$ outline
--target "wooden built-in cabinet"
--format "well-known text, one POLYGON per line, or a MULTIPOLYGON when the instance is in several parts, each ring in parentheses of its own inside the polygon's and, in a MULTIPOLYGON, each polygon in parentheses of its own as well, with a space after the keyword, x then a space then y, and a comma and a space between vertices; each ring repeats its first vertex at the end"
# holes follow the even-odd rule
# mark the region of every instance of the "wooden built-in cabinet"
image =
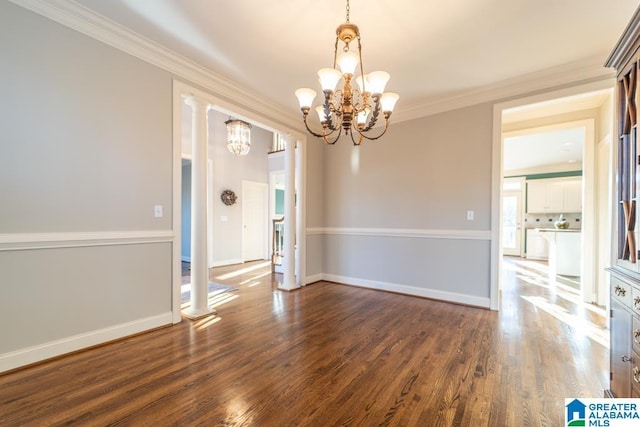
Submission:
POLYGON ((637 107, 640 97, 638 78, 640 74, 640 9, 638 9, 607 61, 605 66, 617 69, 615 126, 617 138, 616 143, 616 181, 615 207, 618 213, 614 219, 616 232, 614 236, 616 258, 608 270, 611 274, 610 303, 610 336, 611 340, 610 361, 610 390, 605 391, 605 395, 622 398, 631 397, 640 397, 640 270, 638 266, 638 234, 636 225, 639 219, 636 205, 639 195, 640 162, 637 137, 638 112, 637 107))

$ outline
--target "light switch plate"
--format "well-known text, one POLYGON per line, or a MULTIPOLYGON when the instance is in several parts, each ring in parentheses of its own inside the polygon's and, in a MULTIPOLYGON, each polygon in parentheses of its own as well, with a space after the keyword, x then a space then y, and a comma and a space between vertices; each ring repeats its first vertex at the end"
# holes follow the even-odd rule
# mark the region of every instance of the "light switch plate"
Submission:
POLYGON ((472 210, 468 210, 467 213, 467 220, 471 221, 474 220, 474 211, 472 210))
POLYGON ((159 218, 163 217, 163 206, 161 205, 155 205, 154 208, 154 216, 155 218, 159 218))

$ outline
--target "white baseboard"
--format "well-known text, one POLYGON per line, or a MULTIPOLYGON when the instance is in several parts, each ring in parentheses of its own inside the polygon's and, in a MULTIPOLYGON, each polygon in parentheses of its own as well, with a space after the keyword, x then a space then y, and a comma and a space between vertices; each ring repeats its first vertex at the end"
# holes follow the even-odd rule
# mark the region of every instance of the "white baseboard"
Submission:
POLYGON ((240 259, 231 259, 227 260, 221 260, 213 262, 213 264, 209 267, 211 268, 237 264, 242 264, 244 260, 240 259))
POLYGON ((79 350, 162 326, 168 325, 172 324, 172 315, 170 311, 162 314, 117 325, 73 336, 0 355, 0 372, 2 372, 38 362, 68 353, 79 350))
POLYGON ((329 274, 322 274, 323 280, 354 286, 362 287, 371 289, 387 291, 409 295, 417 296, 444 301, 486 308, 490 308, 490 298, 486 298, 463 294, 432 289, 420 288, 413 286, 369 280, 329 274))
POLYGON ((305 284, 310 284, 316 282, 321 281, 325 278, 324 277, 322 273, 319 273, 314 275, 308 276, 306 278, 305 284))

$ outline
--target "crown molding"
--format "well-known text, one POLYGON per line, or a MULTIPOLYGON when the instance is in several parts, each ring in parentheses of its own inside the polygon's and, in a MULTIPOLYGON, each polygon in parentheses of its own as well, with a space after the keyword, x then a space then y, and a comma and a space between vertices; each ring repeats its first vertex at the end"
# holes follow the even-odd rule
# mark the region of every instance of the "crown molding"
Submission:
MULTIPOLYGON (((149 39, 144 37, 109 19, 71 0, 8 0, 13 3, 167 71, 188 82, 198 85, 230 103, 254 112, 288 128, 302 130, 298 115, 281 105, 274 105, 273 101, 265 98, 197 63, 149 39)), ((611 78, 615 76, 614 71, 602 67, 602 55, 585 61, 577 62, 506 80, 476 89, 436 98, 432 98, 400 109, 393 114, 393 122, 402 122, 487 102, 494 102, 564 85, 611 78)), ((634 27, 625 31, 636 31, 634 27)))
POLYGON ((137 33, 71 0, 8 0, 13 3, 133 56, 173 74, 178 78, 200 86, 218 97, 268 118, 289 128, 300 129, 300 119, 288 109, 279 105, 274 105, 274 102, 246 89, 237 83, 220 75, 209 69, 137 33))
POLYGON ((638 8, 620 37, 619 41, 616 44, 611 53, 605 62, 605 66, 617 69, 619 69, 630 60, 629 59, 637 52, 632 48, 640 39, 640 8, 638 8))
POLYGON ((505 80, 477 89, 466 91, 450 96, 429 99, 426 103, 422 103, 410 106, 394 114, 394 122, 399 122, 417 119, 422 117, 488 102, 495 102, 530 94, 539 91, 547 90, 561 86, 615 78, 615 72, 602 66, 601 55, 582 61, 576 62, 505 80))

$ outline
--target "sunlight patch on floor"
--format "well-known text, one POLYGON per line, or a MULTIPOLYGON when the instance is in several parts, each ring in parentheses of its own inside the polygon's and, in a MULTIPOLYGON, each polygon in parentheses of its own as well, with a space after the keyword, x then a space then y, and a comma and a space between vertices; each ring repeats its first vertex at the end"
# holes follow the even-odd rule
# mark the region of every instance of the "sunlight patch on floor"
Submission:
POLYGON ((214 278, 220 280, 224 280, 239 276, 243 274, 251 273, 249 272, 266 267, 271 264, 270 260, 265 262, 257 263, 252 265, 248 267, 242 268, 229 273, 223 274, 214 278))
POLYGON ((264 277, 269 276, 272 274, 271 271, 266 271, 268 272, 263 272, 265 273, 255 275, 248 279, 243 281, 238 284, 239 285, 241 286, 251 282, 255 282, 256 280, 261 278, 264 277))
POLYGON ((196 326, 195 324, 197 330, 201 330, 213 325, 221 320, 221 318, 216 316, 211 316, 200 320, 196 322, 196 326))
POLYGON ((608 331, 578 316, 571 314, 565 309, 549 302, 545 298, 538 296, 522 296, 520 297, 566 324, 581 334, 588 337, 609 349, 609 338, 608 331))
POLYGON ((548 266, 538 261, 524 260, 513 260, 503 265, 504 272, 515 275, 516 279, 528 284, 545 290, 544 294, 550 293, 551 297, 534 295, 519 295, 522 299, 528 302, 538 309, 553 316, 573 329, 578 336, 585 336, 609 349, 609 335, 607 330, 598 324, 585 319, 585 310, 589 311, 603 319, 601 324, 605 324, 606 310, 594 304, 585 303, 582 299, 579 289, 580 283, 578 278, 560 276, 557 281, 550 280, 548 266), (569 310, 554 302, 558 298, 576 306, 574 314, 569 310))
MULTIPOLYGON (((219 291, 221 290, 212 292, 208 295, 208 307, 218 307, 239 297, 238 295, 230 293, 233 291, 219 291)), ((191 301, 186 301, 181 304, 181 311, 191 306, 191 301)))
POLYGON ((208 301, 209 305, 209 306, 214 308, 219 307, 225 304, 238 298, 238 295, 227 292, 228 293, 225 293, 213 296, 210 296, 208 301))

